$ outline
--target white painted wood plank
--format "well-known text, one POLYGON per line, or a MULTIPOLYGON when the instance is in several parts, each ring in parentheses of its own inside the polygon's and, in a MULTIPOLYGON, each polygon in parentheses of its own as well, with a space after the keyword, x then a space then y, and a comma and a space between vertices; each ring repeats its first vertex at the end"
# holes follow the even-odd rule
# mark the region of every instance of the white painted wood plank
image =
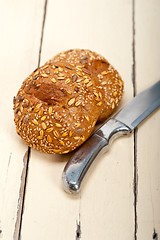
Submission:
POLYGON ((23 80, 37 65, 41 30, 41 26, 43 7, 43 1, 32 0, 23 2, 18 0, 16 1, 0 1, 0 30, 1 34, 0 55, 0 81, 1 85, 0 90, 0 110, 1 114, 0 127, 0 239, 9 240, 13 239, 14 231, 16 223, 18 210, 21 199, 20 188, 22 179, 21 176, 24 166, 23 159, 24 155, 28 148, 20 139, 17 134, 13 120, 13 112, 12 108, 13 97, 17 92, 23 80))
MULTIPOLYGON (((160 173, 160 151, 159 147, 160 139, 160 109, 159 109, 154 113, 139 127, 137 137, 137 147, 138 185, 137 208, 137 240, 143 239, 148 240, 153 239, 154 228, 160 238, 160 173)), ((145 88, 148 87, 160 79, 160 69, 159 65, 160 61, 160 12, 160 0, 148 1, 141 0, 136 2, 135 7, 135 15, 136 33, 135 37, 136 47, 136 78, 137 92, 139 92, 145 88)), ((155 237, 154 239, 159 239, 155 237)))
MULTIPOLYGON (((101 239, 115 239, 124 240, 133 239, 134 226, 133 189, 133 135, 129 138, 119 139, 114 144, 110 152, 99 159, 96 168, 92 168, 86 182, 87 182, 80 195, 75 197, 68 195, 63 191, 61 183, 61 176, 63 168, 70 156, 60 156, 56 155, 52 156, 40 153, 35 150, 32 151, 29 169, 28 179, 21 235, 22 240, 43 239, 64 239, 66 240, 75 239, 76 229, 76 221, 79 220, 79 213, 81 223, 82 239, 90 239, 94 240, 101 239)), ((106 57, 120 72, 125 82, 125 93, 122 105, 132 98, 132 84, 131 80, 132 62, 132 0, 114 1, 103 0, 97 1, 90 1, 61 0, 59 1, 48 1, 47 11, 42 50, 42 58, 41 65, 57 53, 66 49, 73 48, 88 48, 97 51, 106 57)))

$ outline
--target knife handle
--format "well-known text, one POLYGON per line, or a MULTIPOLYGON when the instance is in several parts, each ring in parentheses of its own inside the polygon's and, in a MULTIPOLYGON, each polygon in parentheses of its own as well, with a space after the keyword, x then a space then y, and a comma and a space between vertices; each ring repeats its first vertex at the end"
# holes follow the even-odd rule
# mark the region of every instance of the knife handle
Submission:
POLYGON ((123 135, 127 134, 131 132, 130 128, 129 128, 120 122, 115 119, 111 119, 105 124, 90 137, 78 150, 72 157, 68 162, 65 167, 62 175, 62 179, 64 188, 65 191, 71 193, 78 193, 80 189, 81 183, 83 179, 89 168, 98 154, 101 152, 107 151, 108 149, 109 143, 114 139, 122 135, 123 135))

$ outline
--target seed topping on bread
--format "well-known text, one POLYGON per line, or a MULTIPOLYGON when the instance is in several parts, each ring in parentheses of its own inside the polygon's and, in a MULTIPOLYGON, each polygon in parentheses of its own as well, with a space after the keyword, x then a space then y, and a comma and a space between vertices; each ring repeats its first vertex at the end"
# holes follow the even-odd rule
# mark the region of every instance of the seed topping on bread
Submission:
POLYGON ((110 115, 118 105, 123 93, 123 82, 117 71, 109 64, 107 60, 100 55, 90 51, 91 50, 75 49, 58 54, 41 67, 38 68, 23 81, 22 85, 13 101, 14 105, 14 109, 15 121, 17 132, 28 145, 41 151, 48 153, 67 153, 73 150, 82 144, 90 135, 97 121, 102 121, 110 115))

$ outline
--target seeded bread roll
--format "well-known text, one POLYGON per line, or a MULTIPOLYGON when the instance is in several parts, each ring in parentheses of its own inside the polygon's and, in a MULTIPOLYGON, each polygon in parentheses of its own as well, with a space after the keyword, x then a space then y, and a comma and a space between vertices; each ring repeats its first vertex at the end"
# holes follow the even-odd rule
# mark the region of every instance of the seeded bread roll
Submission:
POLYGON ((101 89, 97 84, 97 79, 91 77, 87 70, 83 72, 81 69, 75 69, 73 65, 65 62, 56 62, 56 64, 52 61, 37 69, 24 81, 17 95, 14 99, 14 106, 15 120, 17 132, 28 145, 41 151, 48 153, 67 153, 73 150, 82 144, 90 135, 96 123, 102 108, 102 101, 103 95, 101 89))
POLYGON ((65 61, 68 63, 74 64, 77 68, 82 68, 88 70, 92 77, 96 78, 98 81, 101 87, 104 96, 103 101, 103 105, 101 113, 98 119, 99 122, 101 122, 105 119, 110 115, 111 115, 114 110, 118 105, 122 97, 123 93, 123 89, 124 87, 123 82, 119 74, 113 67, 105 58, 98 54, 89 50, 81 49, 73 49, 66 51, 59 54, 54 57, 52 60, 56 62, 65 61))
POLYGON ((14 112, 15 116, 14 120, 16 125, 17 132, 26 143, 30 146, 46 153, 52 154, 53 153, 67 153, 73 150, 82 144, 90 135, 97 121, 101 121, 111 114, 119 102, 123 93, 123 83, 117 71, 101 56, 89 50, 74 49, 59 54, 49 61, 43 66, 35 70, 30 76, 25 79, 14 100, 14 112))

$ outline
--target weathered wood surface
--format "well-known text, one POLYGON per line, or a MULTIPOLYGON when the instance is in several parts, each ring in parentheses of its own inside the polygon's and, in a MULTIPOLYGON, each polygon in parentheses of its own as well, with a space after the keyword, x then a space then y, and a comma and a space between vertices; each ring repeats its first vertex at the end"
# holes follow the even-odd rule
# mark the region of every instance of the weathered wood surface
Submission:
MULTIPOLYGON (((136 170, 137 174, 137 223, 137 239, 160 239, 160 168, 160 108, 142 123, 139 127, 137 134, 137 158, 136 162, 137 168, 136 170)), ((144 1, 136 1, 135 8, 135 20, 136 32, 135 36, 136 54, 136 91, 137 93, 160 79, 160 69, 159 65, 160 61, 160 45, 159 47, 160 39, 160 1, 156 0, 152 1, 144 1)))
MULTIPOLYGON (((76 198, 69 196, 63 192, 61 184, 61 174, 65 164, 66 157, 49 156, 32 150, 29 168, 25 207, 22 228, 22 239, 45 239, 74 239, 76 234, 76 220, 81 222, 82 239, 106 239, 106 234, 112 239, 121 238, 131 239, 134 233, 133 182, 133 137, 121 140, 118 140, 109 153, 102 157, 97 166, 89 177, 86 186, 76 198), (113 226, 118 231, 113 231, 113 226), (52 222, 53 228, 48 222, 52 222), (120 226, 126 226, 122 229, 120 226), (58 159, 62 159, 60 163, 58 159), (126 144, 128 147, 126 151, 126 144)), ((91 12, 90 8, 92 1, 83 1, 78 3, 74 1, 58 1, 56 4, 51 1, 48 2, 41 57, 41 65, 50 57, 51 48, 53 55, 62 49, 68 49, 74 47, 87 48, 91 48, 99 52, 103 52, 106 57, 119 69, 124 79, 127 79, 125 90, 124 103, 132 97, 133 91, 132 84, 132 3, 125 1, 123 5, 118 1, 111 2, 101 1, 98 7, 95 0, 91 12), (121 20, 117 28, 117 15, 121 20), (59 15, 63 16, 60 19, 59 15), (111 21, 113 27, 111 28, 111 21)))
POLYGON ((1 114, 0 127, 0 239, 9 240, 13 239, 14 232, 19 230, 22 200, 23 200, 23 188, 25 179, 27 155, 23 158, 28 148, 17 136, 13 119, 13 96, 15 95, 21 84, 23 79, 37 66, 38 62, 39 49, 41 33, 41 28, 43 16, 43 1, 30 0, 22 3, 22 1, 0 1, 0 70, 0 81, 1 85, 0 90, 0 110, 1 114))
POLYGON ((159 205, 160 197, 160 155, 159 144, 160 140, 159 109, 140 125, 137 131, 130 136, 118 139, 114 142, 109 152, 100 157, 91 169, 85 180, 81 192, 76 196, 69 195, 62 190, 61 175, 66 162, 72 154, 64 156, 52 155, 47 155, 31 149, 29 162, 27 156, 27 147, 16 134, 13 121, 12 104, 12 98, 16 93, 23 79, 39 65, 41 65, 58 52, 71 48, 89 48, 102 54, 117 68, 125 82, 125 92, 121 107, 125 105, 134 95, 157 81, 160 77, 159 67, 160 57, 160 49, 159 45, 160 39, 160 2, 156 0, 152 1, 136 0, 111 1, 107 0, 93 1, 89 0, 76 1, 72 0, 46 1, 38 0, 23 2, 17 0, 13 2, 7 0, 0 3, 1 41, 0 49, 1 57, 1 93, 0 97, 1 103, 0 108, 2 112, 0 138, 1 142, 0 149, 0 239, 7 240, 13 239, 30 240, 53 239, 62 240, 81 239, 85 240, 110 239, 126 240, 130 239, 143 240, 157 239, 160 235, 160 209, 159 205))

